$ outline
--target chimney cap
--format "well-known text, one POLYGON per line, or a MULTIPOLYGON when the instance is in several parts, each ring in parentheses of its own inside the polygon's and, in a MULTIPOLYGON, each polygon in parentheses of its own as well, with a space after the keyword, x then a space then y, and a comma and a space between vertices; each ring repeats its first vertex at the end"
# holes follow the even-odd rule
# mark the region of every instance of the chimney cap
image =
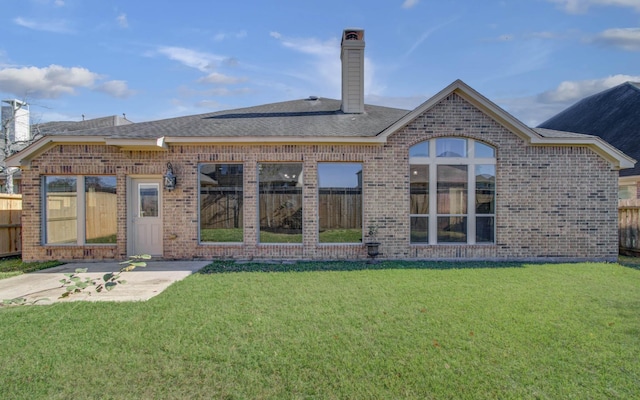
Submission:
POLYGON ((357 40, 361 41, 364 40, 364 29, 358 28, 346 28, 348 29, 344 29, 342 41, 350 41, 357 40))

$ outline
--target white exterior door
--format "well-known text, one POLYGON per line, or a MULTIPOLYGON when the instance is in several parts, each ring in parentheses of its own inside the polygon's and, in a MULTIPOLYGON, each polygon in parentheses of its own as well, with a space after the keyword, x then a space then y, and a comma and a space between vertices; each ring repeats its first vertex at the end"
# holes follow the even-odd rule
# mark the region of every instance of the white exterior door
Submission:
POLYGON ((154 256, 163 256, 163 224, 162 220, 161 203, 162 187, 160 179, 132 179, 132 185, 130 207, 131 224, 130 225, 130 255, 135 255, 146 254, 154 256))

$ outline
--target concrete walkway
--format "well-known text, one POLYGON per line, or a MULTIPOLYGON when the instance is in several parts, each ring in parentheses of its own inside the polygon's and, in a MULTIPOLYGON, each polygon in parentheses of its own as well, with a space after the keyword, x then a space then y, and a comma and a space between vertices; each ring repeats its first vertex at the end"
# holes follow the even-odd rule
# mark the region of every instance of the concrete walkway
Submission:
POLYGON ((63 302, 83 300, 88 301, 144 301, 160 293, 175 281, 181 280, 209 264, 209 261, 147 261, 147 267, 139 267, 129 272, 123 272, 121 276, 127 283, 118 285, 110 291, 103 291, 97 294, 91 287, 82 293, 73 294, 65 299, 58 299, 65 290, 59 280, 65 278, 64 273, 72 273, 78 268, 87 268, 87 273, 81 274, 82 277, 87 276, 94 278, 102 277, 105 273, 118 271, 124 266, 115 262, 75 262, 40 271, 0 280, 0 300, 20 298, 24 298, 28 301, 41 300, 34 304, 50 304, 54 302, 63 302))

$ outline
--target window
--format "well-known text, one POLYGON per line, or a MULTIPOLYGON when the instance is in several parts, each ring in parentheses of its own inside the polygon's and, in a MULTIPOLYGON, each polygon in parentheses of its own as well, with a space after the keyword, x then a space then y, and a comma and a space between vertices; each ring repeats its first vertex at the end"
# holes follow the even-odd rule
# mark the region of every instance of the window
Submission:
POLYGON ((635 184, 631 185, 620 185, 619 188, 618 200, 636 199, 637 195, 636 197, 637 188, 635 184))
POLYGON ((360 243, 362 239, 362 165, 358 163, 318 163, 318 179, 319 197, 318 201, 319 227, 319 243, 360 243))
POLYGON ((48 244, 116 244, 117 226, 117 207, 116 176, 45 176, 43 185, 44 211, 43 243, 48 244))
POLYGON ((260 163, 258 167, 259 173, 259 219, 260 229, 259 242, 264 243, 302 243, 302 188, 303 184, 302 163, 260 163))
POLYGON ((116 243, 117 225, 117 209, 116 180, 115 176, 105 177, 93 176, 95 177, 85 177, 85 221, 86 243, 116 243))
POLYGON ((495 181, 496 171, 495 148, 475 140, 460 138, 439 138, 419 143, 409 149, 410 167, 410 241, 417 244, 460 243, 470 244, 495 242, 495 181))
POLYGON ((199 218, 200 224, 200 242, 243 242, 243 164, 201 164, 199 168, 200 196, 199 200, 200 210, 199 218))

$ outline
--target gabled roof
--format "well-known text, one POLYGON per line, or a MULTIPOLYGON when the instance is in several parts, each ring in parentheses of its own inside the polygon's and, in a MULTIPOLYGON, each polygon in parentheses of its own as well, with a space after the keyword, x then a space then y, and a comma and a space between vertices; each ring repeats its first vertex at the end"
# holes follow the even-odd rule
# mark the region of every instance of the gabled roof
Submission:
POLYGON ((634 161, 597 137, 569 133, 537 131, 528 127, 461 81, 457 80, 421 105, 412 111, 378 106, 365 105, 365 112, 361 114, 346 114, 340 111, 341 101, 323 98, 314 98, 269 104, 233 110, 125 125, 59 133, 51 133, 21 152, 6 160, 14 166, 26 165, 33 158, 53 145, 67 143, 91 143, 113 145, 125 150, 166 150, 170 144, 243 143, 343 143, 378 144, 386 143, 388 137, 402 128, 451 94, 456 93, 520 137, 532 145, 582 145, 590 147, 617 168, 630 168, 634 161))
POLYGON ((433 107, 451 94, 455 93, 491 117, 510 131, 532 145, 583 145, 589 147, 611 163, 617 168, 629 168, 633 167, 635 160, 596 136, 587 135, 570 132, 564 132, 557 130, 547 130, 530 128, 462 81, 458 79, 399 120, 382 133, 382 136, 388 136, 405 126, 419 116, 433 107))
MULTIPOLYGON (((619 85, 583 99, 543 123, 538 127, 594 135, 599 137, 628 155, 636 159, 640 159, 640 83, 625 82, 619 85)), ((620 176, 640 175, 640 163, 634 167, 620 172, 620 176)))

